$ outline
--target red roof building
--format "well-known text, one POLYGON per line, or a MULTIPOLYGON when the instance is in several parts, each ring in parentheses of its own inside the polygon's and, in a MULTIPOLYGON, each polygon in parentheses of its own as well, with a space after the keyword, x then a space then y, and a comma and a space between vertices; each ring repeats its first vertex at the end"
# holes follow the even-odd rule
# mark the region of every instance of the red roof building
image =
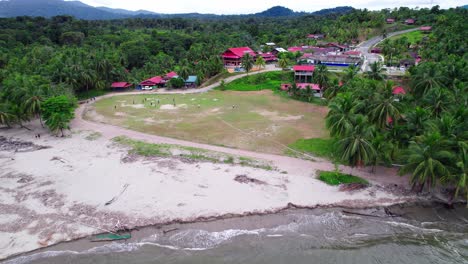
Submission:
POLYGON ((313 72, 315 71, 315 67, 310 65, 297 65, 293 67, 295 77, 295 81, 299 83, 310 83, 312 82, 313 72))
POLYGON ((307 38, 312 39, 317 39, 315 40, 322 39, 326 36, 323 34, 309 34, 307 37, 307 38))
POLYGON ((160 76, 155 76, 140 83, 141 86, 160 86, 165 84, 165 83, 164 79, 160 76))
POLYGON ((310 87, 311 90, 319 91, 321 90, 319 85, 318 84, 308 83, 296 83, 296 86, 297 88, 303 90, 308 88, 306 87, 310 87))
POLYGON ((223 60, 225 66, 239 66, 241 65, 242 57, 247 53, 251 55, 253 59, 254 58, 256 57, 256 54, 251 48, 247 47, 239 47, 235 48, 230 48, 225 51, 221 56, 223 60))
POLYGON ((405 22, 405 24, 410 25, 414 25, 415 24, 415 20, 413 19, 406 19, 405 22))
POLYGON ((420 31, 425 32, 431 32, 432 31, 432 27, 430 26, 422 26, 421 28, 420 26, 420 31))
POLYGON ((289 47, 288 50, 290 52, 302 52, 303 50, 303 48, 301 47, 296 46, 294 47, 289 47))
POLYGON ((406 93, 406 92, 403 87, 399 86, 398 87, 394 87, 393 90, 393 94, 396 95, 405 95, 406 93))
POLYGON ((328 47, 334 47, 338 49, 340 50, 338 51, 344 52, 349 50, 350 48, 349 46, 336 43, 331 42, 326 45, 328 47))
POLYGON ((165 75, 165 79, 168 79, 166 80, 178 77, 178 74, 175 72, 173 71, 165 75))
POLYGON ((356 50, 351 50, 353 51, 348 51, 344 53, 345 55, 352 56, 361 56, 361 52, 356 50))
POLYGON ((386 21, 387 24, 391 24, 395 23, 395 19, 393 18, 387 18, 386 21))
POLYGON ((278 59, 275 55, 269 52, 270 53, 266 53, 260 54, 260 55, 267 63, 277 61, 278 59))
POLYGON ((124 89, 128 88, 132 86, 132 84, 127 82, 114 82, 113 84, 112 82, 111 88, 118 89, 124 89))

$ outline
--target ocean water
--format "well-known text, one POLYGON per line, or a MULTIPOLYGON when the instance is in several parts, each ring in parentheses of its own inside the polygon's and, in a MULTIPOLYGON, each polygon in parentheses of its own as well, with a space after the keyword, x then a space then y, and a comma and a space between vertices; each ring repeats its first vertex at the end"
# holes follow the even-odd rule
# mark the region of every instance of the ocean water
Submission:
POLYGON ((447 263, 459 264, 468 263, 468 209, 461 206, 456 209, 449 210, 441 206, 413 207, 403 207, 397 206, 389 209, 398 216, 387 216, 383 208, 354 211, 368 216, 354 214, 342 209, 293 210, 274 215, 248 217, 210 222, 147 228, 134 232, 131 240, 123 242, 101 243, 95 244, 86 239, 54 246, 47 249, 15 258, 4 262, 10 264, 32 263, 36 264, 87 263, 207 263, 286 263, 290 264, 297 263, 404 263, 413 264, 436 263, 440 264, 447 263))

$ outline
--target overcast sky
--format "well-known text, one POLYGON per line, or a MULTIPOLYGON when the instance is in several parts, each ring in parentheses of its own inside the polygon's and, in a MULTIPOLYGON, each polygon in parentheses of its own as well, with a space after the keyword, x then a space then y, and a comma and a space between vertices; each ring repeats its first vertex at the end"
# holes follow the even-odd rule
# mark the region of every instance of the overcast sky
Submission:
POLYGON ((366 8, 372 10, 404 6, 413 7, 431 7, 434 5, 439 5, 443 8, 455 7, 467 4, 468 0, 334 0, 330 1, 310 0, 172 0, 168 1, 156 0, 80 0, 80 1, 93 6, 104 6, 114 8, 121 8, 129 10, 137 10, 142 9, 162 13, 187 13, 191 12, 223 14, 247 14, 259 12, 274 6, 279 5, 287 7, 297 11, 305 11, 309 12, 338 6, 351 6, 357 8, 366 8))

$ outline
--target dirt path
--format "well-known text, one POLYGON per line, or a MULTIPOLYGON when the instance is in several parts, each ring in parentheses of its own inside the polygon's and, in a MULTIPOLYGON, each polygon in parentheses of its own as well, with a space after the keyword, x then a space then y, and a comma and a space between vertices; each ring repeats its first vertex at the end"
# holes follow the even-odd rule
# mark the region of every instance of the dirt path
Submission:
MULTIPOLYGON (((89 121, 83 119, 83 115, 87 110, 88 104, 83 104, 75 111, 76 116, 71 125, 72 129, 79 130, 88 130, 100 132, 105 138, 110 139, 119 136, 123 136, 152 143, 162 143, 193 147, 235 155, 268 161, 273 163, 276 167, 293 174, 300 174, 305 171, 326 170, 334 170, 334 164, 327 161, 320 161, 314 162, 306 160, 284 156, 223 147, 193 142, 171 138, 147 134, 103 123, 98 123, 89 121)), ((407 185, 407 180, 396 175, 396 170, 387 168, 376 168, 374 173, 369 172, 370 168, 357 169, 343 166, 339 166, 341 170, 346 173, 351 173, 381 184, 390 184, 407 185)), ((161 91, 161 93, 178 93, 182 94, 207 92, 218 86, 219 82, 202 89, 192 89, 180 91, 161 91)), ((95 99, 97 101, 117 95, 148 94, 155 94, 151 92, 139 92, 117 93, 108 94, 95 99)), ((244 77, 248 74, 233 76, 224 80, 228 83, 240 78, 244 77)), ((268 71, 274 71, 279 69, 270 67, 265 70, 260 72, 250 73, 250 75, 258 74, 268 71)))

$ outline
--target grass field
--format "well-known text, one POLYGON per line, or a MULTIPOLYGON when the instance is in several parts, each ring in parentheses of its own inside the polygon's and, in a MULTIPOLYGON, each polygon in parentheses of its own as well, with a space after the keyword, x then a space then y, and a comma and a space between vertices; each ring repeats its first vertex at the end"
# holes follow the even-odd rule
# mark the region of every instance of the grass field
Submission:
POLYGON ((95 107, 86 113, 85 118, 100 122, 104 122, 147 133, 215 145, 251 150, 261 152, 281 154, 285 153, 285 146, 304 138, 326 138, 328 133, 325 128, 324 120, 327 110, 323 107, 293 100, 276 95, 270 89, 261 91, 244 92, 234 91, 213 91, 202 94, 174 95, 145 95, 117 96, 101 100, 96 103, 95 107), (177 104, 174 108, 174 99, 177 104))
POLYGON ((417 30, 418 31, 414 31, 404 34, 391 37, 389 39, 393 41, 404 37, 408 38, 408 40, 411 44, 415 44, 420 41, 422 40, 425 35, 421 31, 417 30))

